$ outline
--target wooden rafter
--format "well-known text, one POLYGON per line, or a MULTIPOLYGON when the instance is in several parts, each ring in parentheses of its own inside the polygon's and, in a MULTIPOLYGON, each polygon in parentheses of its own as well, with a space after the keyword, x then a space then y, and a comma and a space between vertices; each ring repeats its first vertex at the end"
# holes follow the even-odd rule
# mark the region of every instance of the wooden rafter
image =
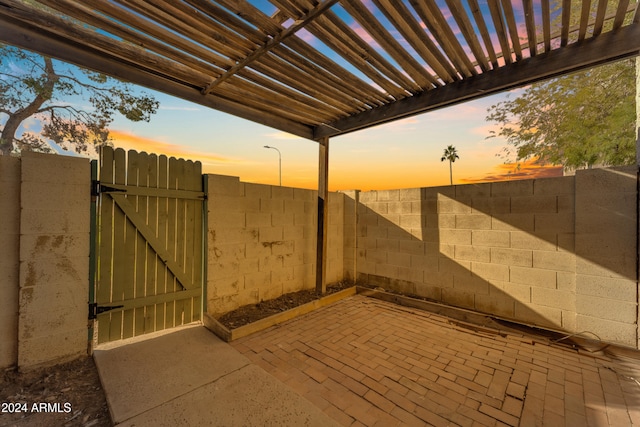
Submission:
POLYGON ((382 10, 386 17, 395 27, 410 45, 435 72, 438 77, 445 82, 452 82, 458 78, 455 70, 433 42, 427 37, 421 37, 423 31, 419 23, 402 2, 394 2, 390 0, 373 0, 378 8, 382 10))
POLYGON ((406 0, 269 0, 278 10, 265 12, 249 1, 241 0, 0 0, 0 41, 26 48, 309 139, 318 139, 338 135, 508 89, 640 52, 640 13, 636 0, 583 0, 579 5, 570 0, 560 0, 559 9, 552 14, 550 0, 542 0, 538 9, 534 0, 406 0))
POLYGON ((525 13, 525 18, 529 49, 530 56, 535 56, 537 53, 536 26, 534 17, 533 4, 532 0, 523 0, 523 4, 525 13))
MULTIPOLYGON (((544 52, 548 52, 551 50, 550 21, 550 0, 541 0, 541 4, 543 25, 544 52)), ((590 1, 586 0, 584 1, 590 1)))
POLYGON ((578 40, 581 41, 585 39, 589 22, 591 2, 590 0, 585 0, 582 4, 578 36, 578 40))
POLYGON ((308 30, 322 41, 332 48, 361 72, 371 79, 373 83, 386 91, 386 100, 403 98, 406 94, 407 90, 418 91, 419 86, 394 67, 383 55, 375 50, 357 34, 355 30, 345 23, 331 11, 309 26, 308 30))
POLYGON ((488 53, 493 69, 498 68, 498 62, 494 47, 487 26, 486 22, 482 14, 477 0, 469 0, 469 4, 477 26, 481 35, 485 48, 488 53))
POLYGON ((328 137, 355 131, 364 127, 388 122, 495 93, 598 65, 610 61, 618 60, 640 54, 640 47, 637 42, 640 38, 640 26, 627 26, 616 32, 610 32, 599 37, 590 39, 579 45, 572 45, 562 50, 555 50, 529 58, 526 58, 510 67, 503 67, 463 81, 457 82, 418 96, 345 119, 340 120, 315 128, 314 139, 328 137))
POLYGON ((511 51, 507 39, 507 31, 502 16, 502 11, 498 0, 488 0, 488 4, 493 23, 501 49, 502 57, 507 65, 512 63, 511 51))
POLYGON ((220 84, 259 58, 268 53, 268 52, 311 22, 335 4, 339 0, 326 0, 320 3, 314 8, 308 12, 308 14, 302 17, 291 26, 269 40, 262 46, 254 51, 245 58, 233 66, 222 75, 211 82, 202 92, 205 95, 211 92, 215 86, 220 84))
POLYGON ((607 7, 608 0, 598 0, 598 3, 595 23, 594 25, 593 36, 597 36, 601 34, 603 27, 604 23, 604 19, 607 7))
POLYGON ((569 31, 571 11, 571 0, 562 0, 562 4, 561 27, 561 48, 567 45, 569 40, 568 35, 569 37, 569 31))
POLYGON ((622 26, 624 19, 625 15, 626 16, 629 5, 629 0, 620 0, 617 9, 616 14, 613 25, 613 29, 614 31, 618 29, 622 26))
POLYGON ((474 56, 482 71, 485 72, 490 69, 487 58, 480 45, 479 41, 471 23, 460 0, 446 0, 449 7, 452 12, 455 19, 474 56))
POLYGON ((512 48, 515 54, 516 62, 523 58, 519 37, 518 30, 515 19, 513 8, 510 0, 501 0, 502 7, 503 11, 507 24, 509 34, 511 39, 512 48))
POLYGON ((477 73, 473 65, 455 36, 455 33, 447 23, 445 18, 435 2, 432 0, 419 1, 415 0, 410 0, 410 2, 429 30, 455 66, 460 74, 469 77, 477 73))
POLYGON ((116 56, 110 56, 99 50, 90 50, 83 46, 74 45, 68 40, 60 40, 53 34, 44 32, 39 28, 33 28, 0 15, 0 39, 8 43, 31 50, 37 51, 49 56, 54 56, 62 60, 109 74, 117 78, 130 81, 140 85, 166 93, 189 101, 278 129, 304 138, 313 139, 312 127, 289 120, 276 115, 257 110, 236 102, 213 96, 203 97, 200 93, 200 86, 189 86, 183 82, 175 81, 159 75, 150 70, 143 68, 138 64, 125 62, 116 56))
POLYGON ((376 41, 400 66, 413 80, 418 86, 414 88, 414 91, 419 92, 420 88, 430 88, 433 84, 435 87, 435 81, 410 54, 407 53, 393 37, 364 5, 357 2, 345 2, 343 5, 346 11, 354 17, 360 24, 376 41))

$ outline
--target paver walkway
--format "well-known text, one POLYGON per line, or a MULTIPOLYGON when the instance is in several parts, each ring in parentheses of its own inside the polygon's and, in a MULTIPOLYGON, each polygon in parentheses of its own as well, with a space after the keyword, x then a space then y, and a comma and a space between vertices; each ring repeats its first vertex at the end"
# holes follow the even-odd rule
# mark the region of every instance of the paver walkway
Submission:
POLYGON ((640 425, 640 361, 593 354, 547 343, 541 338, 519 334, 504 334, 480 328, 468 328, 445 317, 361 296, 355 296, 286 323, 235 341, 232 345, 256 364, 288 385, 342 425, 351 426, 435 425, 488 426, 619 426, 640 425))

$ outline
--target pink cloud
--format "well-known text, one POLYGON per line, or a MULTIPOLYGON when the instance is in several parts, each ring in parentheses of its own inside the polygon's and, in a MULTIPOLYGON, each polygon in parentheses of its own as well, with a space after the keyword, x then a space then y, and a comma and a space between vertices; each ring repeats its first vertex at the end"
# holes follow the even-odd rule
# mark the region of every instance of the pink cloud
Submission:
POLYGON ((304 27, 296 32, 296 36, 301 39, 305 42, 313 46, 316 46, 317 42, 317 38, 307 30, 304 27))
POLYGON ((351 25, 352 30, 369 45, 373 48, 376 49, 381 49, 380 45, 377 42, 368 32, 357 23, 353 22, 355 23, 351 25))

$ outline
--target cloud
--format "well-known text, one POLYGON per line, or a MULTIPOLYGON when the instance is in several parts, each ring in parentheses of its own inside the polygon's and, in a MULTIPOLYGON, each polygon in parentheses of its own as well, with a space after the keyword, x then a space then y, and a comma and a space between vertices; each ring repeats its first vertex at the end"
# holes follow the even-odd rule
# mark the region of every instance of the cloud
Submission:
POLYGON ((499 124, 495 123, 491 123, 481 126, 473 127, 475 128, 470 129, 469 133, 476 135, 478 135, 486 138, 490 136, 491 135, 491 131, 494 131, 497 135, 501 127, 499 124))
POLYGON ((401 131, 413 131, 416 129, 416 125, 420 123, 420 120, 416 117, 411 117, 402 119, 387 123, 380 127, 380 129, 384 129, 386 131, 391 131, 395 133, 401 131))
POLYGON ((368 45, 377 50, 380 50, 381 48, 377 41, 363 28, 359 24, 355 23, 351 25, 353 31, 368 44, 368 45))
POLYGON ((302 40, 312 46, 316 46, 318 41, 316 37, 314 35, 304 28, 302 28, 296 32, 296 37, 300 38, 302 40))
POLYGON ((199 161, 204 165, 238 163, 246 163, 244 161, 221 156, 217 154, 191 150, 183 146, 162 141, 151 138, 141 137, 128 132, 116 130, 111 130, 110 135, 113 139, 115 148, 131 149, 140 152, 144 152, 162 154, 171 157, 171 156, 199 161))
POLYGON ((494 159, 502 152, 504 147, 501 145, 497 145, 483 141, 481 141, 472 146, 465 147, 464 152, 460 155, 464 155, 464 159, 472 159, 475 163, 479 160, 483 160, 494 159))
POLYGON ((22 129, 25 131, 40 132, 42 129, 42 125, 45 117, 37 115, 33 115, 26 119, 22 123, 22 129))
POLYGON ((444 120, 451 120, 460 121, 461 117, 473 117, 481 114, 485 114, 485 108, 473 103, 464 103, 453 106, 429 112, 431 119, 444 120))
POLYGON ((556 166, 540 164, 537 159, 529 160, 517 163, 505 163, 495 166, 493 171, 480 178, 464 178, 459 180, 463 183, 472 183, 489 182, 510 180, 531 179, 563 176, 563 166, 556 166))
POLYGON ((196 107, 176 106, 170 106, 162 105, 158 108, 161 110, 172 111, 188 111, 192 112, 197 111, 201 111, 201 109, 196 107))
POLYGON ((367 9, 373 13, 373 11, 377 10, 372 0, 364 0, 363 3, 363 4, 367 9))
POLYGON ((264 136, 270 139, 281 140, 303 140, 304 138, 285 132, 274 132, 266 134, 264 136))

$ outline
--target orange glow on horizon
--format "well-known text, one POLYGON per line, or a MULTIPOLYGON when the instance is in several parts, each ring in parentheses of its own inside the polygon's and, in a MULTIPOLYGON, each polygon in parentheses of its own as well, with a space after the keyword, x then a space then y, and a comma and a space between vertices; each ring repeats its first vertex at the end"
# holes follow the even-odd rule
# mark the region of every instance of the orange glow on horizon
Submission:
MULTIPOLYGON (((337 159, 336 163, 330 165, 329 176, 329 191, 354 190, 368 191, 443 186, 449 185, 449 166, 441 162, 434 162, 423 165, 418 161, 371 163, 360 160, 351 160, 337 159)), ((112 130, 111 134, 115 148, 160 154, 201 162, 203 173, 226 175, 239 177, 241 181, 277 185, 277 171, 270 164, 268 168, 261 162, 248 159, 228 157, 214 153, 210 153, 149 137, 139 136, 127 131, 112 130)), ((456 163, 454 167, 454 185, 522 179, 530 179, 563 176, 563 167, 543 165, 535 159, 517 163, 504 163, 496 165, 489 159, 480 158, 476 155, 475 160, 469 164, 456 163)), ((297 163, 283 170, 282 177, 283 185, 297 188, 318 189, 316 164, 297 163)))
POLYGON ((199 161, 201 162, 205 171, 207 165, 234 163, 243 163, 240 161, 236 160, 211 153, 187 150, 184 146, 169 143, 146 137, 141 137, 131 133, 117 130, 111 130, 110 135, 113 139, 114 148, 122 148, 126 150, 134 150, 139 152, 156 153, 162 154, 170 157, 183 158, 188 160, 199 161))
POLYGON ((563 176, 563 167, 559 166, 547 165, 539 163, 538 159, 534 158, 526 161, 513 163, 504 163, 497 165, 493 168, 493 172, 487 173, 484 177, 478 178, 464 178, 460 180, 463 183, 475 183, 527 179, 531 179, 563 176))

